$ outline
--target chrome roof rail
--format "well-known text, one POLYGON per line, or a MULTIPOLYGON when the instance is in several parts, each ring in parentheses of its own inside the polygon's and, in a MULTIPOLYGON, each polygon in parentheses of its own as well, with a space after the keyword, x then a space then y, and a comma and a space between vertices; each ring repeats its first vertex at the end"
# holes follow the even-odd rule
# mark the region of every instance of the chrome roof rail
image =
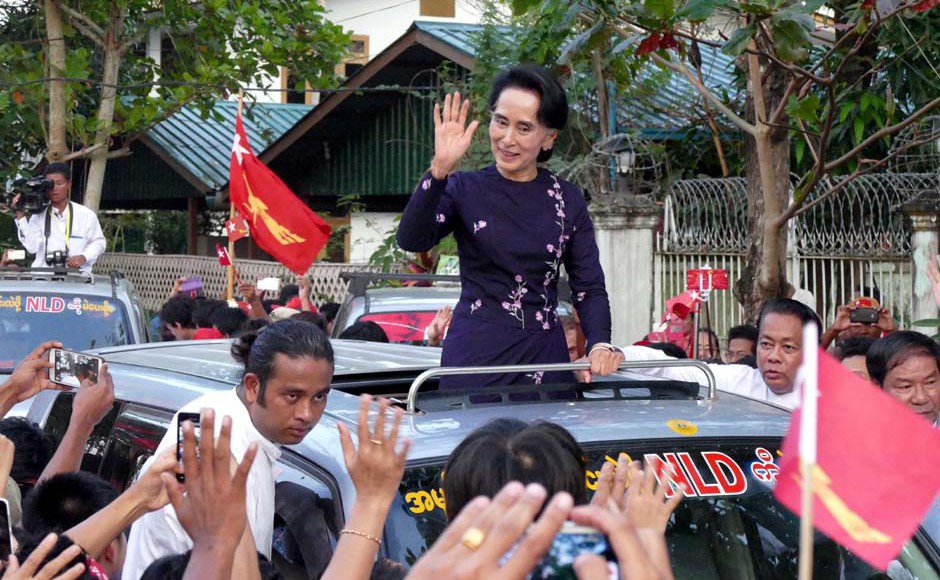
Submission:
MULTIPOLYGON (((415 378, 410 386, 406 402, 406 414, 413 414, 417 413, 417 402, 420 386, 430 378, 435 377, 475 374, 494 374, 516 372, 561 371, 589 370, 591 364, 587 362, 572 362, 570 363, 539 364, 492 366, 440 367, 430 369, 423 372, 415 378)), ((666 360, 629 361, 620 364, 617 370, 625 370, 651 368, 691 367, 702 371, 706 378, 708 386, 706 401, 714 401, 717 397, 717 382, 713 373, 706 363, 692 359, 673 359, 666 360)), ((604 388, 603 382, 598 382, 596 388, 604 388)), ((479 391, 484 394, 487 388, 483 387, 479 391)))

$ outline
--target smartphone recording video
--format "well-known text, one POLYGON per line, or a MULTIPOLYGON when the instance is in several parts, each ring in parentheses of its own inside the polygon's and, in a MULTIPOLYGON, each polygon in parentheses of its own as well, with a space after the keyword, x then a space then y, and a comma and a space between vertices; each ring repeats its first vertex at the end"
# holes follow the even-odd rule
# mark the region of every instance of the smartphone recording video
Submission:
POLYGON ((605 558, 608 563, 608 579, 615 580, 619 578, 619 568, 616 557, 605 535, 597 529, 585 526, 581 526, 569 521, 565 523, 555 538, 549 551, 530 576, 530 578, 561 580, 577 580, 573 567, 574 560, 582 553, 589 553, 599 555, 605 558))
MULTIPOLYGON (((184 422, 189 421, 193 424, 196 443, 196 450, 198 458, 198 448, 201 438, 200 414, 191 412, 181 412, 178 414, 177 433, 177 459, 181 466, 183 458, 183 426, 184 422)), ((185 482, 185 473, 178 473, 176 479, 182 483, 185 482)))
POLYGON ((97 383, 101 364, 103 359, 95 356, 67 350, 54 348, 49 350, 49 361, 53 366, 49 370, 49 380, 55 383, 75 388, 79 388, 84 380, 90 380, 92 384, 97 383))
POLYGON ((878 322, 879 316, 880 314, 878 309, 872 308, 859 307, 851 310, 850 315, 850 322, 855 323, 874 324, 878 322))
POLYGON ((7 561, 13 551, 13 540, 10 516, 9 505, 6 499, 0 498, 0 560, 7 561))

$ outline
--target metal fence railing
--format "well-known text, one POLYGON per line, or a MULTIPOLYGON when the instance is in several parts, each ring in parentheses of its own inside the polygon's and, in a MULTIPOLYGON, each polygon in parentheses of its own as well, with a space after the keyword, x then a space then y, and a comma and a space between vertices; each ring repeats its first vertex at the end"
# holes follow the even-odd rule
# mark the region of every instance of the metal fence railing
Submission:
MULTIPOLYGON (((839 256, 791 256, 787 263, 788 278, 790 283, 811 293, 815 300, 815 309, 826 326, 834 321, 837 306, 848 304, 856 296, 865 295, 875 297, 890 310, 899 328, 911 328, 912 304, 912 271, 910 258, 854 258, 839 256)), ((657 252, 655 264, 654 292, 658 299, 654 307, 654 322, 661 320, 666 299, 686 290, 686 271, 706 265, 728 270, 731 289, 712 292, 709 301, 712 328, 724 342, 731 327, 746 322, 743 310, 733 295, 734 282, 741 276, 744 259, 744 253, 689 253, 657 252)))
MULTIPOLYGON (((900 329, 910 327, 912 307, 911 231, 900 206, 923 190, 940 187, 940 173, 886 173, 861 176, 836 194, 828 197, 795 219, 790 230, 791 245, 786 273, 791 284, 812 293, 817 311, 825 325, 833 321, 837 307, 864 293, 875 297, 892 312, 900 329)), ((655 266, 654 323, 660 321, 666 299, 685 290, 685 271, 707 265, 728 270, 732 289, 713 293, 711 300, 712 327, 724 339, 730 326, 743 322, 743 311, 733 296, 733 283, 741 276, 747 240, 747 206, 746 183, 743 178, 715 179, 679 180, 672 184, 665 205, 663 232, 658 236, 655 266)), ((834 182, 825 180, 807 199, 807 204, 820 197, 834 182)))
MULTIPOLYGON (((227 280, 227 269, 220 266, 217 259, 213 257, 182 255, 159 255, 104 253, 95 264, 95 272, 104 274, 116 269, 134 284, 145 308, 156 311, 166 300, 177 278, 198 274, 202 279, 207 296, 224 297, 227 280)), ((348 283, 340 278, 341 272, 381 271, 380 266, 334 263, 314 263, 306 274, 311 279, 314 302, 318 305, 331 301, 341 301, 345 294, 348 283)), ((254 280, 264 277, 279 277, 286 283, 292 283, 297 277, 279 262, 240 259, 235 263, 243 280, 254 280)))

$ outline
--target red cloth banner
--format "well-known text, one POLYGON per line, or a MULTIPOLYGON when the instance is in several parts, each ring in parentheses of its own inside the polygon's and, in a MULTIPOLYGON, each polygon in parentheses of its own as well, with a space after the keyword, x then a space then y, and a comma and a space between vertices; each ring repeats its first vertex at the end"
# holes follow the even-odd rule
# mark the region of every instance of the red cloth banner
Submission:
MULTIPOLYGON (((874 385, 852 373, 824 351, 819 350, 817 463, 812 470, 814 502, 813 515, 816 528, 873 566, 884 571, 915 532, 940 491, 940 430, 874 385)), ((797 409, 792 415, 789 432, 784 440, 779 474, 774 494, 781 503, 797 514, 801 513, 801 478, 799 440, 801 410, 797 409)))
POLYGON ((687 272, 687 290, 727 290, 729 287, 729 282, 727 270, 723 269, 717 269, 706 268, 702 269, 692 269, 687 272))
POLYGON ((251 152, 240 114, 236 119, 236 128, 230 166, 230 197, 239 213, 247 219, 254 239, 260 247, 296 274, 304 275, 328 240, 331 230, 330 226, 290 191, 286 185, 251 152))

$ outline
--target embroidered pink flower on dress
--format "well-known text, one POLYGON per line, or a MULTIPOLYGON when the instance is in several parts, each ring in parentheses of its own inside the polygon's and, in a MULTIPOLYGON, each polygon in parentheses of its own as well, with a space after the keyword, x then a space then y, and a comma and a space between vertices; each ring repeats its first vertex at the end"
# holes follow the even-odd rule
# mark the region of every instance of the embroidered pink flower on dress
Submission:
POLYGON ((439 213, 436 215, 436 219, 437 223, 443 223, 447 220, 444 214, 439 213))
MULTIPOLYGON (((481 299, 478 299, 470 305, 470 313, 472 314, 478 309, 482 307, 482 303, 481 299)), ((507 304, 508 307, 508 303, 503 303, 507 304)))
POLYGON ((473 230, 474 234, 478 233, 481 230, 487 227, 487 223, 485 220, 481 220, 473 224, 473 230))
POLYGON ((533 379, 534 384, 542 384, 543 377, 544 375, 544 371, 536 371, 538 372, 524 375, 528 378, 533 379))
POLYGON ((431 183, 431 179, 427 177, 422 183, 422 189, 426 191, 430 188, 431 183))

